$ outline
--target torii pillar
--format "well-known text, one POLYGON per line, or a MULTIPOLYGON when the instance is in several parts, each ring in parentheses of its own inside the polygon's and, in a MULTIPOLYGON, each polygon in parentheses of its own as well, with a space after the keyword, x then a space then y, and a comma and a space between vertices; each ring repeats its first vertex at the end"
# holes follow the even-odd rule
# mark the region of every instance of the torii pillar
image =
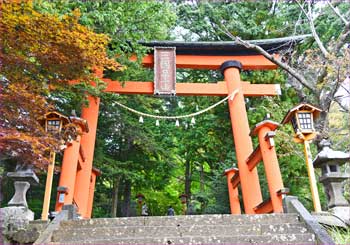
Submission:
POLYGON ((238 61, 234 60, 230 60, 223 63, 220 68, 227 85, 228 94, 232 94, 236 89, 238 92, 232 101, 230 98, 228 101, 235 147, 237 163, 239 170, 243 201, 246 214, 255 214, 254 208, 262 202, 262 197, 258 174, 256 167, 251 172, 249 169, 246 160, 253 150, 252 140, 251 140, 247 114, 245 106, 244 96, 240 76, 240 71, 242 68, 242 64, 238 61))
POLYGON ((92 206, 94 193, 94 189, 96 178, 100 173, 98 170, 93 168, 93 160, 98 118, 99 107, 100 99, 94 96, 88 95, 88 100, 89 104, 87 106, 83 106, 81 116, 86 122, 88 126, 88 130, 82 135, 78 135, 76 139, 71 142, 65 150, 63 158, 57 198, 55 210, 57 211, 61 211, 64 205, 76 204, 78 211, 82 218, 90 218, 92 213, 92 206), (64 197, 61 201, 60 195, 64 193, 64 197))
POLYGON ((89 132, 81 137, 81 143, 84 147, 85 155, 86 158, 83 165, 81 167, 77 172, 76 177, 74 198, 77 205, 79 209, 78 211, 80 215, 84 218, 91 218, 91 210, 89 210, 90 203, 93 198, 93 192, 89 191, 90 183, 92 178, 94 178, 92 175, 92 171, 94 151, 96 137, 97 125, 99 109, 100 98, 88 95, 88 99, 89 105, 83 107, 81 117, 87 121, 89 126, 89 132))

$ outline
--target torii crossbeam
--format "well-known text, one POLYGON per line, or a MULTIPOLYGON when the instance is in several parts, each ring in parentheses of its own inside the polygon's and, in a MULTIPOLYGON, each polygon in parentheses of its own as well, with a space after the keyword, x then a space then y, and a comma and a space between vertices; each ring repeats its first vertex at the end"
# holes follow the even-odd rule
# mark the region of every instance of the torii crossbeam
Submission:
MULTIPOLYGON (((229 180, 232 184, 234 180, 241 185, 245 213, 252 214, 261 212, 258 207, 263 203, 257 170, 254 164, 250 164, 249 160, 254 153, 245 105, 244 96, 274 96, 280 94, 280 87, 276 84, 253 84, 240 80, 240 70, 256 70, 277 69, 276 65, 257 52, 248 49, 233 42, 165 42, 149 42, 141 44, 150 47, 176 47, 176 68, 207 69, 220 69, 224 77, 225 82, 209 83, 176 83, 176 95, 187 96, 191 95, 200 96, 226 96, 237 90, 238 92, 233 100, 228 100, 236 153, 239 178, 229 180)), ((64 205, 76 205, 81 216, 85 218, 91 217, 96 171, 94 173, 92 165, 99 107, 99 98, 89 96, 89 106, 82 109, 82 117, 88 121, 90 131, 82 136, 65 150, 57 196, 56 211, 60 211, 64 205)), ((103 77, 103 70, 95 74, 107 84, 105 91, 123 94, 154 94, 154 83, 131 81, 122 83, 103 77)), ((275 55, 285 47, 287 43, 300 41, 305 37, 291 37, 287 38, 250 41, 268 50, 272 50, 275 55)), ((275 173, 271 181, 274 189, 268 189, 272 192, 277 193, 277 189, 283 187, 277 160, 273 152, 263 153, 259 160, 267 159, 267 154, 273 155, 271 159, 275 162, 268 168, 275 173)), ((272 204, 270 203, 273 212, 282 212, 282 204, 281 199, 271 195, 272 204)), ((230 190, 230 203, 232 213, 240 213, 239 201, 237 201, 230 190)), ((152 52, 143 58, 142 62, 145 67, 154 67, 154 56, 152 52)))

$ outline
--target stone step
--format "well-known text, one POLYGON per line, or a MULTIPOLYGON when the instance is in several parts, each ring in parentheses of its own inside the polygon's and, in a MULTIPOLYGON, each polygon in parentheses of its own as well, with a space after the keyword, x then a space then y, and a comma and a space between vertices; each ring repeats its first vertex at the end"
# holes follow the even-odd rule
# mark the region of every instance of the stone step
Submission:
POLYGON ((83 228, 77 227, 73 229, 60 229, 53 234, 52 241, 79 241, 83 238, 85 240, 89 240, 109 238, 109 239, 120 238, 131 238, 154 237, 160 238, 165 237, 177 237, 206 236, 209 234, 213 236, 248 235, 261 235, 284 234, 302 234, 307 232, 307 229, 301 224, 265 224, 237 225, 236 226, 228 225, 203 225, 181 226, 127 226, 103 227, 97 226, 93 228, 83 228))
POLYGON ((309 233, 303 234, 278 234, 270 235, 236 236, 199 236, 177 237, 161 237, 163 238, 155 237, 131 238, 108 239, 108 238, 97 240, 83 240, 75 241, 53 242, 50 244, 116 244, 120 245, 122 244, 126 245, 137 244, 162 244, 166 245, 175 244, 239 244, 316 244, 314 235, 309 233))
POLYGON ((225 214, 223 215, 190 215, 168 216, 133 217, 115 218, 101 218, 86 220, 81 220, 61 221, 61 228, 67 227, 69 230, 69 227, 97 227, 134 226, 170 226, 177 225, 181 226, 204 225, 231 225, 254 224, 261 224, 290 223, 299 223, 298 216, 295 214, 272 214, 250 215, 233 215, 225 214))

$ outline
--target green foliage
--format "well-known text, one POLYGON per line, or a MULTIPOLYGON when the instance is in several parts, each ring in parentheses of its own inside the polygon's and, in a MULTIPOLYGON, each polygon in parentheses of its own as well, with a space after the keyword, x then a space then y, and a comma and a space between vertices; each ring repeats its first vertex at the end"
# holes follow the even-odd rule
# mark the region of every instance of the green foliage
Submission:
POLYGON ((231 40, 224 32, 228 31, 234 35, 237 35, 247 40, 280 37, 286 36, 286 34, 293 32, 294 28, 293 23, 289 21, 289 17, 296 18, 298 12, 295 6, 291 8, 284 5, 279 5, 278 11, 271 12, 272 2, 263 1, 253 2, 246 2, 242 1, 225 4, 218 2, 205 2, 197 4, 191 4, 185 3, 179 4, 177 9, 178 19, 178 24, 189 31, 184 36, 184 40, 191 40, 195 39, 202 40, 231 40))
POLYGON ((147 49, 138 43, 140 41, 147 41, 155 39, 162 40, 169 38, 170 30, 174 23, 175 19, 174 8, 169 2, 149 1, 108 1, 104 0, 94 1, 73 1, 62 0, 58 1, 36 1, 36 6, 40 11, 62 15, 70 12, 75 9, 79 9, 81 13, 80 23, 93 29, 95 32, 107 34, 110 38, 109 47, 108 51, 110 56, 117 58, 120 64, 125 65, 123 73, 117 72, 118 80, 127 80, 132 79, 141 68, 135 64, 131 63, 128 59, 131 55, 135 55, 140 58, 144 55, 147 49))
POLYGON ((0 123, 0 149, 4 158, 16 158, 20 163, 31 164, 42 167, 49 162, 48 154, 49 150, 58 150, 60 140, 46 133, 37 120, 50 110, 54 110, 54 106, 47 101, 49 90, 58 87, 64 86, 68 80, 79 79, 91 79, 90 70, 94 67, 106 67, 114 71, 119 65, 114 59, 107 58, 106 47, 109 39, 106 35, 94 33, 86 27, 78 23, 79 11, 71 11, 70 14, 59 16, 41 13, 34 10, 31 1, 18 2, 14 1, 7 1, 0 4, 1 17, 0 22, 0 88, 1 92, 0 123))
MULTIPOLYGON (((103 84, 97 89, 92 88, 87 82, 67 88, 60 88, 50 93, 49 98, 59 110, 68 114, 74 109, 78 114, 84 101, 83 92, 88 92, 101 97, 101 102, 94 161, 94 166, 102 170, 102 175, 97 178, 94 207, 94 217, 138 215, 139 207, 136 198, 136 193, 143 193, 151 215, 165 215, 168 206, 172 204, 177 214, 181 214, 183 209, 179 199, 180 194, 185 193, 189 196, 188 209, 191 205, 193 213, 229 213, 229 207, 226 178, 222 175, 225 169, 235 166, 236 161, 227 102, 196 118, 196 124, 191 126, 190 119, 180 120, 180 127, 175 127, 175 120, 160 120, 160 126, 156 126, 154 119, 144 118, 144 124, 139 123, 138 116, 116 105, 116 101, 142 112, 161 115, 179 115, 188 114, 208 107, 221 99, 213 97, 186 97, 156 98, 148 96, 107 94, 101 92, 103 84)), ((39 12, 54 14, 60 18, 78 8, 80 12, 79 23, 88 27, 95 31, 109 36, 108 54, 124 66, 121 71, 105 70, 104 76, 116 80, 125 81, 130 80, 149 81, 153 80, 153 71, 141 68, 139 62, 129 62, 130 55, 134 54, 139 58, 147 51, 138 41, 178 39, 208 41, 226 41, 231 39, 223 32, 228 32, 246 39, 256 39, 280 37, 301 33, 309 33, 308 24, 303 18, 295 25, 300 16, 300 11, 296 5, 277 2, 274 9, 272 2, 263 1, 226 3, 205 1, 198 3, 180 1, 176 3, 165 1, 73 1, 69 0, 49 1, 37 0, 34 6, 39 12)), ((250 126, 257 124, 270 112, 273 121, 281 122, 288 110, 299 102, 299 94, 288 83, 288 76, 278 68, 272 71, 244 71, 241 75, 242 80, 257 83, 280 84, 283 92, 281 96, 274 98, 269 97, 247 98, 246 103, 250 126)), ((277 152, 285 186, 290 188, 291 194, 296 196, 311 210, 312 204, 305 162, 301 146, 291 141, 293 133, 290 125, 280 127, 275 138, 277 152)), ((177 69, 177 82, 215 82, 224 79, 218 71, 177 69)), ((317 30, 324 33, 324 38, 329 41, 332 35, 338 33, 339 22, 325 16, 320 18, 317 23, 317 30)), ((264 198, 269 197, 263 167, 260 163, 258 170, 264 198)), ((30 204, 40 211, 40 198, 36 194, 30 204)), ((314 42, 305 42, 299 50, 303 52, 313 47, 314 42)), ((320 190, 323 207, 325 205, 325 197, 320 190)), ((311 150, 316 153, 315 146, 311 150)))
POLYGON ((341 228, 333 227, 328 229, 328 233, 330 234, 332 238, 336 245, 337 244, 350 244, 350 228, 344 228, 346 229, 341 228))

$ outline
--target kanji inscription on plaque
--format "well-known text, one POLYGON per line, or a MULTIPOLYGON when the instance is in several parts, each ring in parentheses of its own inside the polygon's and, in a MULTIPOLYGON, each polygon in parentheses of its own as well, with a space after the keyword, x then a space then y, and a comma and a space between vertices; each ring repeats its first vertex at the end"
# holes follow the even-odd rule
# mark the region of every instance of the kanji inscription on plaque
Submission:
POLYGON ((154 95, 176 95, 176 56, 175 47, 154 47, 154 95))

